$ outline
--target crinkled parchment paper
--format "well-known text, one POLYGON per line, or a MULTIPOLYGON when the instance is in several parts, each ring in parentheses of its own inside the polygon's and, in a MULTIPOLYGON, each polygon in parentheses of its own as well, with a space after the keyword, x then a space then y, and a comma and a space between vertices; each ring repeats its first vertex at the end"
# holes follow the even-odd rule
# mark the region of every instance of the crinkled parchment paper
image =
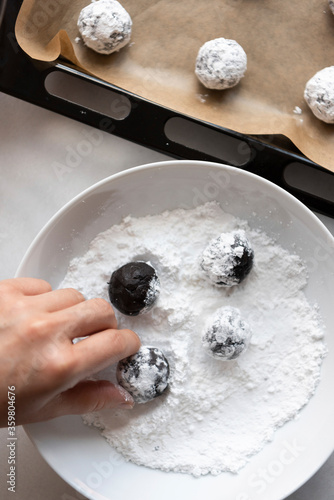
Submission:
POLYGON ((303 94, 306 82, 320 69, 334 64, 334 17, 329 8, 327 0, 186 0, 120 0, 133 19, 132 43, 110 56, 96 54, 86 47, 78 37, 77 20, 81 9, 91 1, 87 0, 24 0, 16 25, 17 40, 23 50, 33 58, 44 61, 54 61, 60 54, 87 72, 127 90, 182 113, 246 134, 282 134, 289 138, 307 157, 334 172, 334 125, 325 124, 314 117, 304 101, 303 94), (220 36, 237 40, 248 55, 248 69, 240 84, 232 89, 221 91, 206 90, 194 76, 194 67, 198 49, 206 41, 220 36), (302 110, 301 114, 296 113, 296 106, 302 110))

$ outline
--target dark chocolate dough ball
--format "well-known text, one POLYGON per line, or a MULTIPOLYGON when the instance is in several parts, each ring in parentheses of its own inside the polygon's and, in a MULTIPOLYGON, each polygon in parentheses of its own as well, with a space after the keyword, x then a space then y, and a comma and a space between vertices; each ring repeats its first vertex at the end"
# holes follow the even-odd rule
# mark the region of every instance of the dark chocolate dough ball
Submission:
POLYGON ((153 305, 160 291, 160 283, 155 269, 147 263, 138 261, 140 262, 131 262, 124 265, 112 273, 110 280, 108 290, 111 303, 122 313, 127 315, 134 316, 148 311, 153 305))
POLYGON ((217 286, 222 287, 230 287, 239 284, 249 273, 253 267, 254 254, 253 250, 243 230, 237 230, 227 233, 223 233, 217 238, 212 240, 202 253, 201 267, 206 273, 211 282, 217 286))
POLYGON ((137 353, 122 360, 118 363, 116 375, 118 383, 131 394, 136 403, 145 403, 161 395, 167 389, 169 382, 169 377, 170 373, 168 361, 160 349, 154 347, 142 346, 137 353))
POLYGON ((226 360, 224 361, 236 359, 240 354, 244 352, 248 345, 252 335, 251 329, 247 323, 242 320, 239 309, 227 306, 217 310, 206 329, 202 337, 202 343, 204 348, 208 354, 217 359, 226 360))

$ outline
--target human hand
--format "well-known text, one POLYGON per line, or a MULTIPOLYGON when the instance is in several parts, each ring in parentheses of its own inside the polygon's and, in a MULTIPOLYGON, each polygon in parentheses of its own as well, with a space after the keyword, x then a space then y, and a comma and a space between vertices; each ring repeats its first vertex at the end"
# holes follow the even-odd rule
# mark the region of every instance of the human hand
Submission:
POLYGON ((81 293, 73 289, 52 290, 50 284, 42 280, 31 278, 16 278, 0 281, 0 427, 7 426, 8 387, 15 386, 16 425, 46 420, 62 415, 86 413, 112 407, 132 408, 133 404, 131 396, 123 389, 107 381, 84 380, 106 367, 136 352, 140 346, 140 341, 136 334, 129 330, 117 330, 117 322, 111 305, 103 299, 85 300, 81 293), (73 345, 73 338, 88 336, 83 340, 73 345))

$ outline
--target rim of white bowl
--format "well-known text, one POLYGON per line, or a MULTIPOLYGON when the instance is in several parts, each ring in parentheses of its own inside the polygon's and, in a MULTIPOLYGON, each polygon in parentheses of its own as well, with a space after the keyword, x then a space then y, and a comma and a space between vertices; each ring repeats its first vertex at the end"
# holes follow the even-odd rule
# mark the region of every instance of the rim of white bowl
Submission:
POLYGON ((149 170, 160 169, 166 167, 170 168, 179 166, 181 164, 189 164, 189 167, 194 166, 218 167, 223 169, 232 171, 243 176, 257 179, 259 183, 263 184, 284 196, 294 205, 305 212, 319 227, 326 234, 327 238, 334 240, 334 237, 322 222, 308 207, 287 191, 281 187, 258 175, 248 171, 243 170, 239 168, 224 164, 195 160, 168 160, 165 161, 150 163, 133 167, 111 175, 97 182, 85 189, 63 205, 49 220, 41 229, 28 247, 15 273, 15 278, 20 276, 28 258, 38 244, 44 234, 62 214, 66 213, 70 208, 78 203, 82 199, 101 186, 119 178, 129 176, 135 172, 143 170, 149 170))

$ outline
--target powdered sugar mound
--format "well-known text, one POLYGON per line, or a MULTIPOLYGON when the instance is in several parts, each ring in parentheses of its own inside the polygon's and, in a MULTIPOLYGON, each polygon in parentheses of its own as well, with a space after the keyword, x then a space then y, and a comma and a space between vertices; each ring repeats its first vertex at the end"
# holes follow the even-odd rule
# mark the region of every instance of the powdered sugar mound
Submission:
POLYGON ((108 55, 117 50, 125 46, 130 40, 132 28, 132 20, 128 13, 117 0, 95 0, 81 10, 77 23, 79 31, 85 44, 93 50, 99 53, 108 55))
POLYGON ((306 102, 315 116, 326 123, 334 123, 334 66, 330 66, 318 71, 307 83, 305 87, 304 96, 306 102))
MULTIPOLYGON (((307 268, 300 258, 284 249, 260 230, 250 229, 245 222, 223 212, 217 203, 209 203, 190 210, 176 210, 158 215, 139 218, 128 217, 97 237, 86 254, 73 260, 62 285, 76 287, 88 298, 99 296, 107 298, 107 282, 112 270, 132 260, 150 261, 160 277, 161 292, 152 310, 145 315, 126 317, 115 311, 120 328, 130 328, 138 333, 143 345, 154 345, 163 351, 170 364, 170 383, 168 392, 145 404, 136 405, 132 411, 110 410, 84 416, 84 421, 99 428, 102 434, 126 459, 138 464, 167 471, 177 471, 194 475, 218 474, 224 471, 236 472, 271 439, 278 428, 297 416, 313 395, 320 378, 321 363, 326 351, 323 339, 323 330, 317 309, 309 303, 303 291, 307 281, 307 268), (217 288, 204 279, 199 263, 203 250, 217 234, 243 229, 251 241, 254 252, 254 266, 247 280, 232 288, 217 288), (209 318, 222 306, 236 307, 253 332, 247 351, 235 360, 224 362, 209 357, 203 349, 201 337, 209 318)), ((115 381, 115 366, 97 376, 115 381)))

